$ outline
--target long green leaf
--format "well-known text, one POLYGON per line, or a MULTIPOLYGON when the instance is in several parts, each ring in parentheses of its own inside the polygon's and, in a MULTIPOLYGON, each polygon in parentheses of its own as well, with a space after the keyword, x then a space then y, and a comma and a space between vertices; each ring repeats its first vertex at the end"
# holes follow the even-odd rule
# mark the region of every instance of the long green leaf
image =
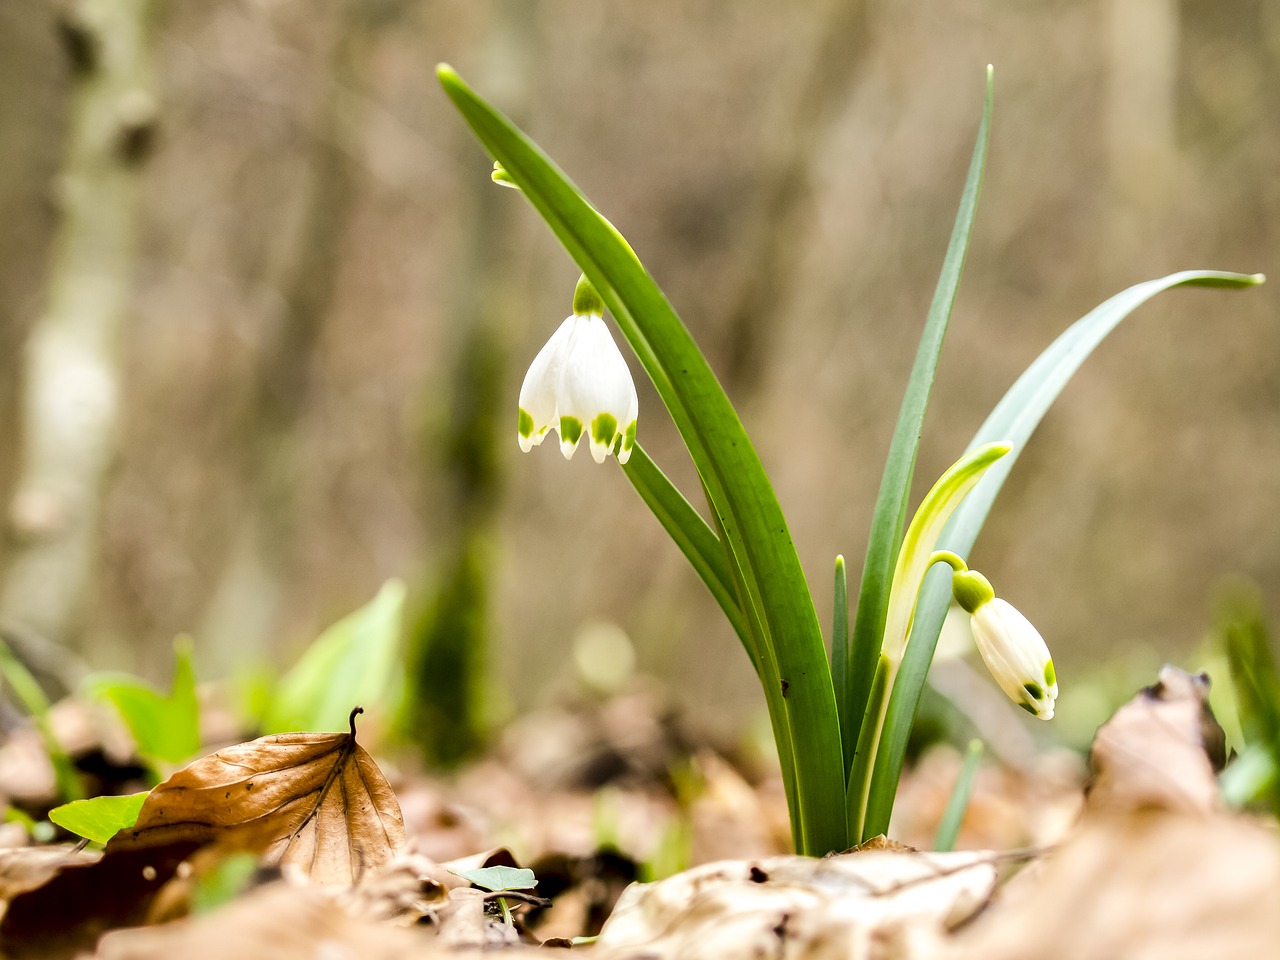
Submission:
POLYGON ((735 588, 720 539, 641 446, 637 442, 623 470, 636 491, 680 549, 713 595, 750 654, 750 641, 735 594, 735 588))
POLYGON ((834 583, 833 618, 831 637, 831 667, 836 699, 840 717, 842 744, 857 742, 858 732, 856 728, 857 720, 842 706, 848 702, 847 686, 849 673, 847 662, 850 650, 849 637, 848 578, 844 556, 838 555, 835 562, 834 583))
POLYGON ((781 716, 794 735, 798 809, 792 813, 802 826, 802 852, 821 853, 844 848, 843 782, 839 725, 830 673, 816 612, 783 515, 757 455, 733 407, 686 328, 624 239, 532 141, 475 93, 446 65, 437 69, 443 88, 486 148, 529 199, 601 295, 665 403, 724 522, 728 547, 738 560, 751 602, 762 614, 762 682, 771 713, 781 716))
POLYGON ((920 437, 939 357, 959 283, 973 225, 988 148, 993 98, 993 72, 988 66, 983 112, 958 210, 888 454, 871 525, 849 655, 845 658, 847 702, 841 703, 846 775, 852 763, 857 736, 857 723, 864 714, 885 627, 892 577, 905 522, 920 437))
MULTIPOLYGON (((1135 309, 1162 291, 1181 286, 1249 287, 1262 282, 1262 277, 1215 271, 1186 271, 1133 286, 1106 301, 1063 332, 1028 368, 1004 396, 972 440, 969 450, 995 440, 1006 440, 1013 450, 991 469, 956 512, 939 540, 938 546, 966 558, 1003 483, 1039 422, 1079 367, 1108 334, 1135 309)), ((887 827, 906 749, 906 743, 950 599, 950 570, 942 567, 927 576, 916 612, 911 638, 890 700, 886 736, 878 751, 866 829, 881 832, 887 827)))

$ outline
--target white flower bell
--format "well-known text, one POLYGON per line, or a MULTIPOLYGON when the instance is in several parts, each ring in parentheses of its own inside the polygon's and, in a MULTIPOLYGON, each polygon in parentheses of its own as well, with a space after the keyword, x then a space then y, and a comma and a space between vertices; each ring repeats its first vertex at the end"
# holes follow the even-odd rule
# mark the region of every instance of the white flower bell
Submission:
POLYGON ((603 463, 608 454, 616 449, 619 463, 626 463, 634 446, 639 401, 631 374, 603 318, 603 301, 584 276, 580 279, 574 296, 573 314, 564 321, 534 359, 524 379, 519 398, 518 441, 523 452, 541 443, 550 429, 558 431, 563 456, 571 458, 584 431, 587 435, 592 455, 596 463, 603 463))
POLYGON ((1044 720, 1052 719, 1058 690, 1054 666, 1045 642, 1033 625, 1012 605, 996 597, 990 583, 981 574, 971 570, 954 570, 953 575, 953 594, 960 605, 971 614, 971 631, 979 652, 996 682, 1012 700, 1028 712, 1044 720))

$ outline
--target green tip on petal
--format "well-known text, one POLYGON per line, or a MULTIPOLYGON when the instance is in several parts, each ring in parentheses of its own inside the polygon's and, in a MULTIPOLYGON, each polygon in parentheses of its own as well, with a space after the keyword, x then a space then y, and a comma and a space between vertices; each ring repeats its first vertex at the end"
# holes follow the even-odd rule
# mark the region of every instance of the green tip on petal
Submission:
POLYGON ((579 441, 583 431, 583 424, 579 419, 569 416, 561 416, 560 421, 559 430, 562 442, 562 444, 573 445, 579 441))
POLYGON ((1044 673, 1045 683, 1047 687, 1052 687, 1056 685, 1056 672, 1051 659, 1046 662, 1044 673))
POLYGON ((1044 690, 1040 685, 1033 682, 1028 682, 1023 685, 1024 690, 1031 696, 1033 700, 1040 700, 1044 698, 1044 690))
POLYGON ((1018 705, 1027 712, 1034 716, 1039 717, 1039 712, 1036 706, 1032 703, 1025 701, 1019 701, 1018 705))
POLYGON ((591 437, 597 443, 611 446, 618 432, 616 418, 609 413, 601 413, 592 421, 591 430, 591 437))
POLYGON ((604 308, 604 303, 600 295, 584 274, 579 278, 573 299, 573 314, 579 316, 585 316, 590 315, 603 316, 604 308))
POLYGON ((534 431, 534 421, 531 414, 521 407, 518 413, 518 432, 520 436, 528 439, 532 438, 534 431))

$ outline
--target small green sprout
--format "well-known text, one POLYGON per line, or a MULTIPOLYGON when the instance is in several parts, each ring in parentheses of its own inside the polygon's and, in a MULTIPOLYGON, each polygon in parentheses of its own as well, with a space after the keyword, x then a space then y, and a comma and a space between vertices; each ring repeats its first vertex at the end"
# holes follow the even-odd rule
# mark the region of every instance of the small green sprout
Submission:
MULTIPOLYGON (((462 871, 451 869, 449 872, 471 883, 475 886, 494 893, 500 893, 504 891, 517 891, 530 890, 536 887, 537 880, 533 871, 529 869, 499 865, 462 871)), ((505 922, 508 926, 512 926, 512 918, 506 897, 498 897, 497 902, 505 922)))

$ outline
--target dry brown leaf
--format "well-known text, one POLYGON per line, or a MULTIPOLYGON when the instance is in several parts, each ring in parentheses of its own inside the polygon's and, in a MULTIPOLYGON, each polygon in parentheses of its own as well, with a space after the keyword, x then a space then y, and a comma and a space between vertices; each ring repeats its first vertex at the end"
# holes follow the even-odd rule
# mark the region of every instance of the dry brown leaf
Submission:
POLYGON ((883 944, 904 927, 942 929, 967 919, 986 902, 996 882, 996 869, 990 854, 968 852, 937 854, 876 851, 845 854, 820 860, 790 856, 708 864, 659 882, 629 887, 602 931, 593 955, 598 959, 644 956, 660 960, 729 960, 781 955, 816 960, 884 957, 883 944))
POLYGON ((1155 685, 1143 689, 1098 730, 1089 756, 1093 779, 1087 797, 1086 811, 1117 811, 1150 808, 1206 813, 1220 809, 1221 805, 1211 752, 1220 752, 1223 735, 1207 705, 1209 679, 1203 674, 1193 676, 1173 666, 1164 666, 1155 685))
POLYGON ((318 883, 350 885, 366 871, 388 862, 405 841, 403 819, 393 791, 369 754, 356 742, 353 711, 351 732, 338 734, 299 733, 269 736, 228 748, 190 764, 150 792, 133 830, 116 836, 107 848, 149 847, 181 840, 223 844, 264 853, 264 862, 294 869, 318 883))
POLYGON ((77 863, 83 864, 94 863, 100 858, 100 854, 66 845, 57 846, 0 848, 0 889, 1 913, 12 899, 26 892, 41 887, 64 867, 77 863))
POLYGON ((91 950, 104 930, 149 922, 157 897, 199 845, 191 840, 162 846, 122 850, 108 846, 101 857, 62 863, 45 883, 13 897, 0 923, 0 955, 10 960, 55 960, 91 950))
POLYGON ((405 928, 361 920, 351 915, 322 890, 275 883, 243 896, 214 913, 154 927, 115 931, 103 936, 96 955, 103 960, 228 960, 314 960, 318 958, 360 958, 364 960, 431 960, 438 957, 459 960, 481 956, 480 950, 459 952, 445 946, 438 937, 422 928, 405 928))

